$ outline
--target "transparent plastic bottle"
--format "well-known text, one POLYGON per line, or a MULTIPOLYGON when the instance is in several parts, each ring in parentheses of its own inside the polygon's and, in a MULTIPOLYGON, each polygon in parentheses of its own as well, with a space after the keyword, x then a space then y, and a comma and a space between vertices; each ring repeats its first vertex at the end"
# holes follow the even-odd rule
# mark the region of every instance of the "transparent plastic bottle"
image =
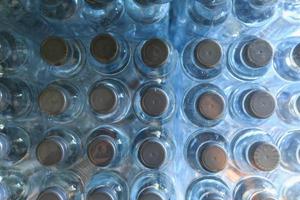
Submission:
POLYGON ((90 53, 88 57, 89 64, 99 73, 105 75, 114 75, 124 70, 129 63, 131 57, 131 53, 128 42, 121 36, 115 33, 111 32, 101 33, 94 37, 90 42, 90 53))
POLYGON ((86 64, 86 52, 84 47, 81 41, 77 39, 66 39, 59 37, 54 36, 50 36, 43 41, 40 46, 40 55, 43 60, 47 66, 45 74, 49 72, 58 77, 63 78, 69 78, 79 73, 86 64))
POLYGON ((262 177, 256 176, 251 176, 245 178, 240 181, 239 181, 234 190, 233 197, 234 200, 279 200, 278 194, 276 189, 274 185, 268 180, 262 177))
POLYGON ((271 44, 266 40, 262 38, 255 36, 247 36, 242 37, 238 40, 232 43, 228 51, 228 69, 234 77, 243 80, 247 81, 251 81, 255 80, 264 76, 272 66, 273 62, 272 63, 273 55, 273 48, 271 44))
POLYGON ((138 39, 144 39, 156 36, 159 37, 166 37, 168 33, 170 2, 173 0, 125 0, 125 6, 127 13, 134 23, 135 24, 133 32, 131 33, 131 37, 138 39))
POLYGON ((30 186, 29 182, 28 177, 17 171, 12 169, 1 169, 0 172, 0 199, 3 200, 21 200, 26 199, 29 194, 30 190, 30 186))
POLYGON ((94 83, 90 88, 88 94, 88 100, 90 108, 93 114, 95 114, 97 118, 101 121, 106 122, 116 122, 124 119, 127 115, 130 109, 131 105, 131 96, 127 86, 123 83, 115 79, 103 79, 94 83))
POLYGON ((229 146, 227 140, 220 134, 214 130, 199 130, 192 134, 189 138, 185 146, 185 150, 184 151, 186 160, 192 168, 204 174, 218 173, 222 171, 227 167, 229 150, 229 146))
POLYGON ((37 63, 37 59, 35 57, 34 46, 32 42, 26 38, 20 35, 12 30, 7 29, 7 30, 1 28, 0 31, 0 71, 1 75, 9 75, 26 71, 32 70, 32 66, 37 63))
POLYGON ((115 172, 109 171, 102 171, 94 174, 91 178, 87 183, 85 187, 85 199, 88 200, 106 199, 113 200, 128 200, 129 198, 129 190, 128 186, 126 182, 120 175, 115 172))
POLYGON ((261 85, 255 84, 244 84, 237 88, 232 91, 229 97, 229 102, 231 102, 229 109, 231 117, 236 120, 245 124, 259 125, 264 123, 273 116, 275 109, 276 105, 276 101, 269 90, 265 87, 261 85))
POLYGON ((282 199, 294 200, 298 200, 300 197, 300 181, 299 176, 293 176, 284 182, 281 186, 281 188, 280 195, 282 199))
POLYGON ((134 97, 134 101, 133 108, 138 118, 143 121, 148 122, 159 122, 163 123, 169 120, 172 116, 175 110, 175 97, 172 90, 164 83, 161 84, 157 82, 151 81, 152 82, 147 82, 140 87, 136 92, 134 97))
POLYGON ((277 143, 278 146, 281 153, 281 165, 286 169, 293 172, 300 172, 300 131, 298 130, 292 130, 294 131, 289 131, 283 134, 279 139, 277 143))
POLYGON ((187 27, 193 34, 198 35, 206 35, 209 31, 210 30, 214 29, 218 26, 225 22, 230 12, 232 4, 230 0, 190 0, 187 9, 188 18, 186 22, 187 27))
POLYGON ((237 168, 244 172, 251 172, 255 173, 262 172, 270 172, 276 169, 280 162, 280 152, 273 139, 269 134, 259 129, 253 128, 247 128, 249 129, 244 129, 237 132, 232 140, 230 145, 232 160, 237 168))
POLYGON ((45 87, 40 93, 38 99, 39 108, 44 115, 50 120, 61 123, 72 121, 74 119, 79 116, 83 109, 83 95, 80 89, 72 83, 68 81, 64 80, 56 80, 45 87))
POLYGON ((292 37, 294 38, 287 38, 282 41, 276 46, 276 50, 274 58, 274 66, 277 73, 283 78, 289 81, 300 81, 300 38, 296 37, 292 37))
POLYGON ((0 166, 8 166, 15 165, 21 162, 27 158, 28 158, 30 152, 31 144, 30 136, 26 130, 14 124, 9 124, 3 125, 2 123, 0 131, 0 166))
POLYGON ((186 119, 193 123, 194 125, 204 127, 211 127, 216 125, 220 123, 224 119, 227 112, 227 98, 224 92, 218 87, 212 84, 199 84, 190 89, 184 96, 183 104, 182 110, 186 119))
POLYGON ((49 166, 60 168, 66 167, 70 166, 76 162, 82 152, 82 145, 80 139, 79 134, 71 129, 67 128, 58 127, 54 127, 45 131, 45 138, 37 145, 35 150, 36 158, 40 164, 46 167, 51 167, 49 166))
POLYGON ((33 84, 26 82, 18 78, 14 78, 0 78, 0 118, 3 119, 24 120, 28 119, 36 114, 36 109, 35 111, 36 103, 37 89, 33 84))
POLYGON ((231 199, 230 189, 226 183, 218 177, 212 176, 204 176, 204 177, 194 180, 190 185, 187 190, 186 197, 187 200, 227 200, 231 199))
POLYGON ((300 89, 297 84, 291 84, 281 89, 277 95, 277 106, 278 108, 277 113, 280 118, 284 121, 289 124, 296 125, 300 122, 300 89))
POLYGON ((300 9, 300 2, 297 0, 286 0, 282 2, 283 11, 283 15, 282 16, 287 20, 292 23, 298 24, 300 19, 299 15, 300 9))
POLYGON ((88 135, 86 142, 86 150, 88 159, 94 166, 102 168, 111 168, 120 166, 125 159, 126 161, 129 151, 129 139, 127 135, 123 131, 112 126, 104 125, 105 126, 100 126, 92 130, 88 135))
POLYGON ((167 77, 170 73, 174 71, 177 64, 178 55, 176 49, 174 49, 171 43, 165 39, 161 38, 150 38, 139 43, 135 50, 134 59, 135 66, 140 73, 145 76, 149 78, 156 78, 167 77))
POLYGON ((175 145, 170 135, 166 129, 155 127, 149 127, 139 131, 138 135, 134 139, 132 147, 132 154, 135 162, 139 167, 149 169, 160 169, 164 167, 173 160, 174 152, 176 152, 175 145))
POLYGON ((74 173, 71 171, 66 170, 62 170, 62 171, 53 172, 49 174, 45 178, 43 182, 40 186, 39 194, 37 196, 36 200, 47 200, 51 199, 60 200, 83 200, 84 185, 83 184, 79 176, 78 176, 74 173))
POLYGON ((233 3, 233 10, 235 17, 247 26, 252 27, 257 27, 262 26, 269 23, 271 21, 278 15, 279 9, 279 0, 234 0, 233 3))
POLYGON ((224 57, 224 53, 221 44, 217 41, 212 39, 206 38, 202 38, 198 39, 194 39, 189 42, 185 47, 182 54, 181 61, 184 69, 188 76, 197 81, 210 80, 217 77, 221 74, 224 62, 223 63, 224 57))
POLYGON ((131 189, 130 200, 144 200, 148 199, 165 200, 175 200, 176 198, 173 184, 171 180, 166 174, 159 172, 152 172, 148 171, 146 172, 138 175, 134 180, 131 186, 131 189))

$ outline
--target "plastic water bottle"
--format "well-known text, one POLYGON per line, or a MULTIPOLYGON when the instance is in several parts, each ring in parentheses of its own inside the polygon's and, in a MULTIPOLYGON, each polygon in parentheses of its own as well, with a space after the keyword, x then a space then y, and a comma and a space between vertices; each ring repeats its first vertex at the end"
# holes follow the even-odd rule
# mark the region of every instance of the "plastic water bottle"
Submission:
POLYGON ((267 133, 259 129, 254 128, 245 129, 237 132, 231 142, 231 152, 232 159, 234 163, 241 171, 248 172, 255 172, 253 173, 262 172, 270 172, 276 169, 280 162, 280 153, 277 146, 275 144, 272 137, 267 133))
POLYGON ((115 200, 127 200, 129 197, 129 189, 127 184, 125 180, 118 174, 114 172, 110 171, 102 171, 94 174, 88 182, 85 187, 85 199, 88 200, 104 199, 115 200))
POLYGON ((182 62, 183 67, 188 76, 197 81, 206 80, 210 80, 217 77, 221 74, 224 62, 224 53, 223 49, 221 45, 218 41, 212 39, 206 38, 201 38, 197 39, 192 39, 185 47, 181 56, 182 62))
POLYGON ((65 170, 63 171, 59 171, 50 173, 50 174, 45 177, 43 182, 40 186, 40 190, 38 195, 37 196, 36 200, 47 200, 51 199, 60 200, 69 200, 67 199, 82 200, 83 198, 83 189, 84 187, 82 182, 80 178, 74 173, 71 171, 65 170))
POLYGON ((90 42, 90 53, 88 57, 89 64, 99 73, 103 75, 114 75, 123 71, 128 65, 130 60, 131 54, 128 42, 121 36, 115 33, 108 32, 106 33, 101 33, 94 37, 90 42))
POLYGON ((1 75, 9 75, 19 73, 19 74, 23 73, 27 71, 33 70, 33 66, 37 64, 36 54, 34 45, 31 41, 19 34, 10 29, 5 30, 5 28, 1 28, 0 33, 0 67, 1 75))
POLYGON ((151 169, 161 169, 167 165, 173 159, 175 150, 175 145, 170 135, 166 129, 159 128, 155 127, 150 127, 140 130, 133 142, 132 149, 132 154, 134 158, 136 165, 142 168, 151 169))
POLYGON ((229 108, 230 114, 232 118, 240 122, 247 124, 257 125, 265 123, 269 119, 271 118, 275 110, 276 105, 276 101, 270 91, 265 87, 261 85, 255 84, 244 84, 239 87, 233 90, 229 98, 229 102, 231 102, 229 108))
POLYGON ((296 200, 299 199, 300 195, 299 190, 300 184, 299 180, 299 176, 292 176, 291 178, 284 182, 282 186, 280 191, 280 195, 282 199, 296 200))
POLYGON ((35 116, 36 112, 36 101, 37 91, 34 85, 17 78, 0 78, 0 115, 1 119, 5 119, 24 120, 35 116))
POLYGON ((204 176, 204 177, 194 180, 190 185, 187 190, 186 199, 189 200, 196 200, 194 199, 203 200, 224 200, 231 199, 231 196, 229 186, 222 180, 218 177, 214 176, 204 176))
POLYGON ((29 134, 26 130, 14 124, 8 124, 4 125, 2 124, 0 131, 0 166, 8 166, 15 165, 23 161, 24 160, 29 157, 30 150, 32 145, 31 142, 29 134))
POLYGON ((153 78, 151 79, 158 78, 167 77, 174 71, 177 64, 178 55, 176 50, 175 50, 170 42, 164 39, 160 38, 150 38, 139 43, 135 50, 134 57, 134 61, 136 69, 143 75, 148 78, 153 78))
POLYGON ((129 139, 127 135, 123 131, 116 128, 112 126, 99 126, 91 131, 88 135, 86 142, 86 150, 88 159, 94 166, 102 168, 108 168, 119 167, 127 157, 129 150, 129 139))
POLYGON ((229 149, 227 140, 223 136, 217 132, 213 130, 200 130, 202 131, 197 131, 190 136, 185 146, 185 157, 188 162, 192 168, 200 172, 205 174, 216 173, 220 172, 227 167, 228 157, 228 149, 229 149))
POLYGON ((130 200, 144 200, 148 199, 165 200, 175 200, 175 193, 172 181, 163 173, 159 172, 152 172, 148 171, 137 176, 134 180, 131 186, 131 189, 130 200))
POLYGON ((255 176, 251 177, 251 176, 243 179, 237 184, 234 190, 233 197, 234 200, 266 200, 264 199, 273 200, 279 200, 278 194, 276 189, 274 185, 269 181, 263 177, 255 176))
POLYGON ((37 146, 35 150, 36 158, 40 164, 47 167, 53 166, 59 168, 68 167, 75 163, 81 154, 82 152, 82 145, 80 139, 79 134, 71 129, 58 127, 54 127, 49 129, 44 133, 45 137, 37 146))
POLYGON ((86 53, 85 48, 80 40, 76 39, 66 39, 59 37, 54 36, 50 36, 43 40, 40 46, 40 55, 46 66, 47 66, 44 73, 48 73, 49 72, 55 76, 62 78, 69 78, 77 74, 85 67, 86 63, 86 53))
POLYGON ((94 83, 90 88, 88 94, 88 100, 91 111, 100 121, 107 122, 116 122, 124 119, 127 115, 131 106, 131 96, 127 87, 125 84, 115 79, 103 79, 94 83))
POLYGON ((299 14, 300 8, 300 2, 297 0, 284 0, 286 1, 282 2, 283 10, 283 14, 282 16, 287 20, 292 23, 298 24, 300 18, 298 12, 299 14))
POLYGON ((276 50, 274 58, 275 69, 280 76, 285 79, 289 81, 299 81, 300 79, 300 38, 296 37, 292 38, 288 38, 282 41, 276 46, 276 50))
POLYGON ((286 169, 293 172, 299 172, 300 170, 299 150, 300 144, 300 131, 298 130, 292 130, 294 131, 289 131, 283 134, 279 139, 277 143, 280 151, 281 153, 281 165, 286 169))
POLYGON ((165 0, 161 1, 151 0, 125 0, 125 5, 126 11, 129 16, 132 20, 134 24, 134 29, 131 34, 131 38, 132 37, 136 39, 146 39, 152 37, 166 37, 168 33, 169 22, 169 18, 170 2, 173 0, 165 0))
POLYGON ((135 92, 133 108, 136 115, 140 120, 147 122, 161 122, 163 123, 169 120, 172 116, 174 112, 175 108, 175 97, 172 90, 168 86, 167 84, 160 84, 157 82, 151 81, 144 84, 135 92))
POLYGON ((273 55, 273 47, 269 42, 262 38, 255 36, 245 36, 232 43, 228 51, 228 69, 234 77, 243 80, 247 81, 251 81, 255 80, 264 76, 272 66, 273 62, 272 63, 273 55))
POLYGON ((257 27, 262 26, 269 23, 270 22, 277 16, 278 16, 279 8, 279 1, 277 0, 234 0, 233 3, 233 10, 235 17, 247 26, 252 27, 257 27))
POLYGON ((183 105, 182 109, 184 114, 185 119, 193 123, 194 125, 202 127, 211 127, 216 125, 220 123, 224 119, 227 112, 227 98, 224 92, 218 87, 214 85, 210 84, 199 84, 190 89, 184 96, 183 105))
POLYGON ((62 80, 56 80, 45 87, 40 93, 38 97, 38 102, 40 111, 50 120, 61 123, 68 122, 74 120, 80 114, 83 109, 83 95, 80 89, 72 83, 68 81, 62 80))
POLYGON ((280 118, 281 119, 287 123, 293 125, 298 125, 298 124, 300 120, 300 90, 297 84, 292 84, 290 85, 282 88, 277 95, 277 104, 278 106, 277 113, 280 118))

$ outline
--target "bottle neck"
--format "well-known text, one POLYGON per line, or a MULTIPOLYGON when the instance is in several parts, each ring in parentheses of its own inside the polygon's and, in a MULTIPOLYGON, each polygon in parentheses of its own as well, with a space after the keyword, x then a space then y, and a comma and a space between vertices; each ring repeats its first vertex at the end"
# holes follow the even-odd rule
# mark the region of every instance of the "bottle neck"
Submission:
POLYGON ((0 83, 0 112, 2 112, 7 108, 11 101, 11 98, 9 90, 6 86, 0 83))
POLYGON ((10 147, 9 141, 7 137, 7 136, 2 133, 0 133, 0 160, 4 158, 8 155, 9 151, 9 147, 10 147))
POLYGON ((1 63, 8 59, 11 54, 12 50, 10 45, 9 44, 9 43, 5 37, 0 33, 0 63, 1 63))

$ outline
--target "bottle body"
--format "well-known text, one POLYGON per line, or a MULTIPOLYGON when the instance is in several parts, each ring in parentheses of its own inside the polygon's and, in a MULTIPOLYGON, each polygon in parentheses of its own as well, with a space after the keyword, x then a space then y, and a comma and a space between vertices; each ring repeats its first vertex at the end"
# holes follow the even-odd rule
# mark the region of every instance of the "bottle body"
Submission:
POLYGON ((57 80, 52 82, 45 87, 40 93, 38 99, 39 108, 43 114, 51 121, 62 123, 68 122, 73 120, 78 117, 81 113, 83 109, 83 103, 82 97, 83 99, 82 93, 79 88, 69 81, 57 80))
POLYGON ((214 85, 210 84, 199 84, 190 89, 184 96, 183 106, 182 110, 185 118, 197 126, 211 127, 216 125, 220 123, 225 117, 227 110, 227 99, 225 93, 218 87, 214 85))
POLYGON ((218 199, 223 200, 230 199, 231 197, 229 188, 225 182, 223 181, 218 177, 209 176, 205 176, 202 178, 197 179, 191 183, 187 191, 186 198, 188 200, 192 200, 197 199, 201 200, 218 199))
POLYGON ((40 55, 44 62, 46 66, 46 73, 50 72, 54 76, 62 78, 69 78, 74 76, 80 72, 85 67, 86 61, 86 51, 82 43, 79 39, 66 39, 59 37, 54 36, 50 36, 43 41, 40 46, 40 55))
POLYGON ((253 176, 255 177, 247 177, 241 180, 236 186, 234 190, 233 197, 234 200, 246 200, 265 199, 270 199, 275 200, 279 199, 278 196, 276 189, 272 183, 268 180, 262 177, 258 177, 253 176))
POLYGON ((140 130, 138 134, 133 141, 132 152, 136 165, 142 168, 151 169, 160 169, 164 167, 172 160, 174 156, 174 152, 176 151, 175 146, 167 130, 155 127, 151 127, 140 130))
POLYGON ((109 198, 110 199, 115 200, 119 199, 120 200, 127 200, 129 197, 129 189, 127 184, 125 180, 118 174, 114 172, 108 171, 103 171, 94 174, 86 185, 85 188, 85 197, 87 200, 91 200, 96 198, 97 197, 109 198))
POLYGON ((140 200, 148 198, 153 198, 157 199, 164 200, 168 199, 173 200, 175 199, 175 193, 172 181, 164 174, 159 172, 146 172, 142 174, 141 174, 135 178, 132 184, 131 189, 130 200, 140 200))
POLYGON ((157 82, 151 81, 144 84, 135 92, 133 108, 135 113, 140 120, 147 122, 161 122, 163 123, 169 120, 172 116, 175 110, 175 97, 172 90, 165 84, 160 84, 157 82))
POLYGON ((217 77, 221 74, 222 70, 222 66, 224 62, 224 53, 222 48, 219 42, 215 40, 207 38, 201 38, 199 39, 194 39, 189 42, 185 47, 182 54, 181 61, 185 71, 189 77, 196 81, 209 80, 213 79, 217 77))
POLYGON ((263 1, 251 0, 250 1, 246 0, 234 0, 233 3, 233 10, 234 14, 241 22, 247 26, 253 27, 257 27, 262 26, 269 23, 271 21, 278 15, 278 9, 279 1, 277 0, 267 0, 263 1))
POLYGON ((235 135, 230 144, 232 160, 239 169, 246 172, 257 172, 255 173, 264 172, 268 172, 272 171, 277 168, 280 161, 280 153, 271 136, 260 129, 256 129, 252 128, 253 129, 245 129, 240 131, 235 135))
POLYGON ((289 81, 299 81, 300 79, 300 38, 287 38, 279 43, 276 48, 276 52, 274 58, 275 69, 278 74, 283 78, 289 81))
POLYGON ((94 37, 90 42, 90 52, 88 57, 89 63, 93 68, 97 72, 103 75, 115 75, 123 71, 128 65, 131 57, 131 53, 128 42, 122 37, 115 33, 111 32, 102 32, 94 37))
POLYGON ((129 139, 127 135, 121 130, 111 126, 99 126, 91 131, 87 137, 86 146, 86 150, 88 159, 94 166, 102 168, 111 168, 120 166, 127 158, 129 151, 129 139))
POLYGON ((136 69, 143 75, 147 77, 152 79, 159 78, 164 78, 170 75, 171 72, 173 71, 177 64, 177 56, 178 56, 177 52, 173 47, 170 42, 162 38, 150 38, 152 39, 145 40, 139 43, 135 50, 134 57, 134 61, 136 69))
POLYGON ((297 13, 299 13, 300 9, 300 3, 297 1, 291 0, 287 0, 286 2, 285 0, 282 6, 283 6, 283 17, 287 20, 292 23, 299 23, 299 17, 297 13))
POLYGON ((271 118, 275 110, 276 105, 276 101, 269 90, 263 86, 255 84, 244 84, 238 88, 233 90, 229 98, 229 102, 231 102, 229 109, 231 117, 236 120, 240 122, 255 125, 263 124, 271 118))
POLYGON ((2 119, 24 120, 34 116, 36 114, 35 110, 36 102, 37 91, 34 85, 17 78, 0 78, 0 92, 1 96, 0 101, 0 115, 2 119))
POLYGON ((36 158, 42 166, 51 167, 49 166, 60 168, 70 166, 76 162, 82 152, 82 145, 80 139, 79 134, 71 129, 59 127, 55 127, 48 129, 45 133, 45 138, 37 145, 35 153, 36 154, 36 158))
POLYGON ((218 173, 225 169, 227 167, 228 155, 228 151, 229 149, 227 140, 220 134, 213 130, 206 130, 202 131, 198 131, 192 134, 189 138, 185 146, 185 157, 187 161, 193 169, 205 174, 218 173))
POLYGON ((232 44, 231 45, 228 52, 228 69, 234 77, 243 80, 248 81, 252 81, 262 77, 267 73, 269 69, 272 65, 273 52, 273 48, 271 44, 267 41, 261 38, 254 36, 244 36, 237 41, 232 44))
POLYGON ((300 184, 299 180, 299 176, 293 176, 295 177, 291 178, 285 182, 283 183, 280 193, 281 198, 286 199, 295 200, 299 199, 300 195, 299 190, 300 184))

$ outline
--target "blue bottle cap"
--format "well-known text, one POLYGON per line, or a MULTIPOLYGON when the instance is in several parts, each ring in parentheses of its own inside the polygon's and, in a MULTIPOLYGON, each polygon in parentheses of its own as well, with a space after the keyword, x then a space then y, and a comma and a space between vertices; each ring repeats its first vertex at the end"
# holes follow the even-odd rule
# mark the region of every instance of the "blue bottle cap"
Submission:
POLYGON ((153 38, 145 42, 141 50, 141 53, 142 59, 145 64, 146 65, 152 68, 156 68, 160 67, 164 64, 165 64, 168 58, 169 54, 169 48, 166 42, 162 40, 157 38, 153 38))

